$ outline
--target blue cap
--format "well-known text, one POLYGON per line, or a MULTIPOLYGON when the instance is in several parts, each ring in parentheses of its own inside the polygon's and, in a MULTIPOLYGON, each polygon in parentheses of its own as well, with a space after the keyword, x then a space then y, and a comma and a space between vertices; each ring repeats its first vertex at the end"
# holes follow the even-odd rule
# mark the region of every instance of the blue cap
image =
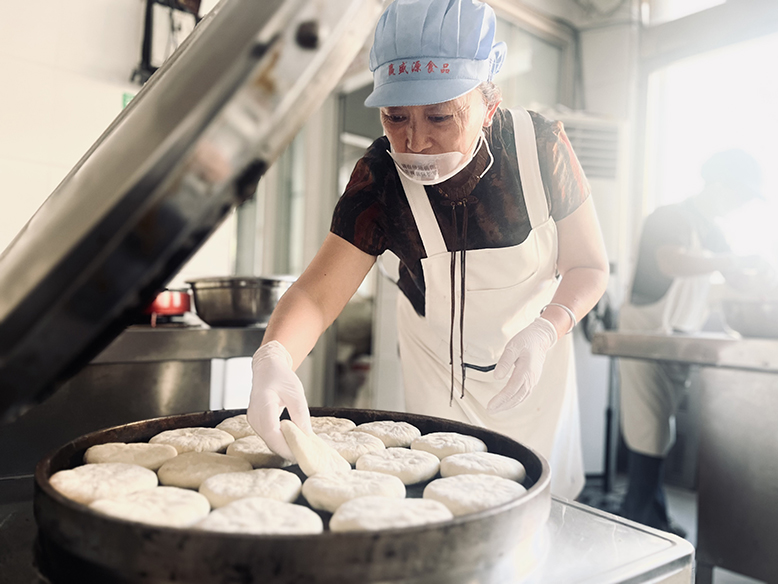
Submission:
POLYGON ((366 107, 379 107, 425 105, 444 102, 464 95, 485 81, 490 81, 499 70, 505 58, 506 44, 501 42, 494 45, 496 19, 493 9, 485 3, 474 0, 395 0, 382 15, 377 25, 374 43, 370 53, 370 66, 374 79, 374 89, 364 102, 366 107))

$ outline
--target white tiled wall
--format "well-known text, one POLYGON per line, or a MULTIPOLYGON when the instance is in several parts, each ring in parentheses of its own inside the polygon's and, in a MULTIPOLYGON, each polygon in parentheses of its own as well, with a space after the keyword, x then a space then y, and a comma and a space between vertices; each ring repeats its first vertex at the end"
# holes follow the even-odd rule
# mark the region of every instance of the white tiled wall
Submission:
MULTIPOLYGON (((122 109, 124 93, 136 94, 140 87, 129 80, 140 59, 144 8, 144 0, 37 0, 33 2, 15 2, 4 0, 0 13, 0 204, 0 251, 6 247, 34 212, 122 109)), ((229 274, 232 266, 234 221, 229 219, 170 286, 182 286, 187 277, 229 274)))
POLYGON ((139 58, 142 20, 142 2, 138 0, 75 0, 67 2, 43 0, 39 2, 4 2, 0 22, 0 68, 3 78, 0 94, 0 201, 3 211, 0 215, 0 250, 7 245, 31 215, 106 127, 121 110, 123 92, 135 93, 138 88, 129 82, 129 77, 139 58))

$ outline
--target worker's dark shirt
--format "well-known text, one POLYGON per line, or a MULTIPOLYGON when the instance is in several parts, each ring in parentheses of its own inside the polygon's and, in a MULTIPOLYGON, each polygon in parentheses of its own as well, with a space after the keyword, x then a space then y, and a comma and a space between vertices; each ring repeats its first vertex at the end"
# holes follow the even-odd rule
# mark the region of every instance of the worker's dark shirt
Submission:
POLYGON ((667 292, 673 280, 660 271, 657 259, 657 251, 661 246, 670 245, 688 247, 692 245, 695 233, 702 247, 712 252, 722 253, 730 250, 724 235, 718 226, 699 212, 690 198, 680 203, 659 207, 645 220, 641 236, 630 301, 636 305, 644 305, 659 301, 667 292))

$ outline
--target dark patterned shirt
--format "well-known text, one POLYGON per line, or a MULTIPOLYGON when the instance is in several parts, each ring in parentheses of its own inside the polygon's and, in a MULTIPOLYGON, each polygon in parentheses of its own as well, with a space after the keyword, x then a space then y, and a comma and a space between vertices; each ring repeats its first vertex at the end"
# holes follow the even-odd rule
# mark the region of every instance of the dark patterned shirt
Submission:
MULTIPOLYGON (((520 244, 527 238, 531 228, 521 186, 515 148, 513 119, 509 110, 499 109, 485 135, 494 159, 493 165, 481 179, 477 178, 489 164, 488 150, 482 145, 466 169, 445 182, 425 188, 447 247, 451 251, 508 247, 520 244)), ((386 136, 375 141, 357 163, 344 193, 336 206, 330 230, 366 253, 377 256, 389 249, 401 260, 399 286, 420 315, 424 315, 424 278, 420 260, 427 256, 393 161, 387 152, 390 147, 386 136)), ((561 124, 530 111, 535 131, 541 174, 551 216, 558 222, 577 209, 590 194, 590 187, 561 124)))
POLYGON ((667 293, 674 279, 661 271, 658 261, 657 252, 661 247, 668 245, 691 248, 696 237, 703 248, 716 253, 724 253, 730 251, 725 235, 714 221, 708 218, 698 210, 694 202, 695 196, 680 203, 663 206, 658 208, 646 218, 642 229, 630 300, 633 305, 644 305, 658 302, 667 293))

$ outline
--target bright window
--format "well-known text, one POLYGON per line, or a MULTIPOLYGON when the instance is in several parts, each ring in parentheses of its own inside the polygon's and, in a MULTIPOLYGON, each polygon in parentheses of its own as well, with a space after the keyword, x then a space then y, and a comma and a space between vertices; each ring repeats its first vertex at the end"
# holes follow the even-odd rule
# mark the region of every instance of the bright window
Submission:
POLYGON ((724 4, 726 0, 644 0, 644 5, 648 5, 649 9, 649 21, 650 25, 655 25, 674 20, 687 16, 721 4, 724 4))
POLYGON ((699 191, 703 185, 699 170, 704 161, 715 152, 731 148, 741 148, 756 158, 762 167, 766 202, 756 201, 727 219, 728 232, 733 248, 742 253, 767 252, 775 259, 778 254, 778 241, 774 221, 778 214, 778 142, 774 136, 778 124, 778 72, 774 57, 778 52, 778 33, 678 62, 653 74, 649 81, 649 96, 646 176, 647 212, 659 205, 677 202, 699 191))
POLYGON ((528 32, 506 20, 499 18, 497 24, 496 39, 503 41, 507 44, 507 57, 500 72, 495 77, 495 82, 501 89, 504 100, 503 107, 529 107, 535 105, 554 106, 560 103, 559 84, 561 75, 562 49, 528 32))

